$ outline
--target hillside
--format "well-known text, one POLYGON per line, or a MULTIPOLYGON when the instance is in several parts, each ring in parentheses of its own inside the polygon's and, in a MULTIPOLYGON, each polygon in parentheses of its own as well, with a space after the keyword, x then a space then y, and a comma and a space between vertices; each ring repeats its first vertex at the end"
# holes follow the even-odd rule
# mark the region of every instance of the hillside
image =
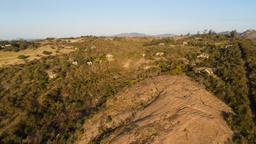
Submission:
POLYGON ((256 40, 256 30, 255 30, 251 29, 253 30, 248 30, 242 33, 241 35, 246 38, 248 39, 255 40, 256 40))
POLYGON ((239 36, 225 35, 210 33, 208 34, 196 35, 181 37, 98 37, 88 36, 76 38, 55 39, 51 38, 32 42, 16 41, 6 41, 1 43, 0 62, 0 144, 14 143, 116 143, 144 143, 148 142, 157 143, 168 143, 172 141, 179 143, 222 143, 226 142, 256 144, 255 114, 256 106, 256 44, 252 41, 239 36))
POLYGON ((108 143, 119 144, 142 143, 157 143, 166 144, 173 143, 178 144, 219 143, 225 143, 232 139, 232 132, 223 119, 223 112, 231 112, 231 109, 211 94, 199 86, 190 79, 184 76, 161 76, 138 83, 131 87, 129 87, 107 101, 104 110, 100 111, 91 118, 85 121, 84 129, 85 131, 78 143, 80 144, 91 143, 108 143))

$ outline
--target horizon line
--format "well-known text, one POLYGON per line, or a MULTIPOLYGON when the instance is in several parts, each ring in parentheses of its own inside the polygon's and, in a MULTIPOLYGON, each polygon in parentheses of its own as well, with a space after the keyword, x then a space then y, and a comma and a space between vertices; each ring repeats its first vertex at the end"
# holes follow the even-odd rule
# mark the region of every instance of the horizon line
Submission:
MULTIPOLYGON (((193 32, 175 33, 167 33, 169 32, 163 33, 152 33, 134 32, 122 32, 114 34, 85 34, 66 36, 44 36, 32 38, 26 37, 8 38, 1 38, 0 36, 0 41, 5 41, 20 40, 41 40, 49 38, 63 39, 64 38, 76 38, 86 36, 104 37, 119 37, 118 36, 118 35, 127 34, 135 34, 142 35, 139 37, 143 37, 143 34, 146 37, 162 35, 167 35, 180 36, 189 34, 192 35, 199 34, 197 33, 204 34, 206 32, 212 31, 216 33, 222 33, 227 32, 236 31, 239 33, 242 33, 249 30, 256 30, 256 28, 249 28, 245 30, 238 31, 236 29, 232 30, 216 31, 211 29, 207 29, 196 31, 198 32, 193 32)), ((122 36, 119 36, 120 37, 122 37, 122 36)))

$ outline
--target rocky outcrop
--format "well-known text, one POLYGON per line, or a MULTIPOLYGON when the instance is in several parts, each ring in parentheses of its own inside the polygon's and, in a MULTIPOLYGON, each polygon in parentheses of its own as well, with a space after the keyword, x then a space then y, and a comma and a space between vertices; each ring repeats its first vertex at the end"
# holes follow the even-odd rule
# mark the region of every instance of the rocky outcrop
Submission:
POLYGON ((189 78, 185 76, 162 76, 140 82, 128 88, 111 99, 108 100, 105 108, 97 113, 84 122, 84 132, 80 136, 77 142, 79 144, 96 143, 127 144, 138 143, 173 144, 215 144, 228 142, 232 136, 232 132, 222 117, 223 112, 231 112, 231 109, 213 95, 198 85, 189 78))

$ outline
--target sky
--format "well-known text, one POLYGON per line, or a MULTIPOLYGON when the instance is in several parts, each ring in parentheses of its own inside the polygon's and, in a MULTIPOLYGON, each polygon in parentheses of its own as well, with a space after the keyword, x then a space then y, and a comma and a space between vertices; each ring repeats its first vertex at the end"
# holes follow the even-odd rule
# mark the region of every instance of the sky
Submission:
POLYGON ((234 30, 241 31, 249 29, 256 29, 256 0, 0 0, 0 39, 33 39, 51 37, 74 37, 84 35, 110 35, 129 32, 137 32, 149 34, 157 34, 168 33, 177 34, 196 33, 205 29, 211 29, 217 32, 234 30))

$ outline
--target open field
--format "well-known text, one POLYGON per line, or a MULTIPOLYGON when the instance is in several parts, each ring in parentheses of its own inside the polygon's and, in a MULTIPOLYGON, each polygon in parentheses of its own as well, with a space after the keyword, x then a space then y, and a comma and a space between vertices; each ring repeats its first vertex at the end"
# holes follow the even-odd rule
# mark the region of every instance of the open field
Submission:
POLYGON ((35 49, 27 49, 16 52, 12 51, 0 51, 0 67, 8 65, 23 64, 26 62, 22 59, 17 58, 21 55, 23 55, 28 56, 27 61, 31 61, 36 59, 40 59, 42 57, 52 55, 52 56, 62 54, 66 54, 71 52, 75 50, 75 49, 71 47, 55 48, 54 47, 50 45, 46 45, 35 49), (43 53, 45 51, 52 53, 48 55, 47 55, 43 53))

